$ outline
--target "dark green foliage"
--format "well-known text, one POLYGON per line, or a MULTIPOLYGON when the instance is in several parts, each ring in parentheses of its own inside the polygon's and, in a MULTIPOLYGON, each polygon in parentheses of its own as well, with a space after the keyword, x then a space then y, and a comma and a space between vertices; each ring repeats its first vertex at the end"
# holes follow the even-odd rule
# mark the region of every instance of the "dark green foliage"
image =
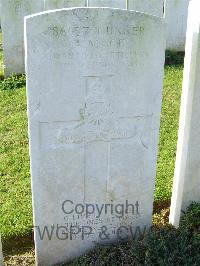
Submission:
POLYGON ((195 237, 189 229, 185 228, 176 229, 172 227, 169 227, 153 231, 151 235, 144 241, 146 249, 145 260, 145 265, 200 265, 200 238, 195 237))
POLYGON ((146 250, 144 245, 140 242, 137 242, 137 244, 129 243, 121 243, 113 245, 101 246, 98 247, 94 250, 85 255, 69 264, 65 264, 68 265, 72 266, 81 265, 132 265, 143 265, 146 250))
POLYGON ((25 86, 26 84, 26 78, 25 74, 17 75, 18 74, 13 74, 13 75, 7 78, 0 81, 0 89, 5 90, 11 90, 20 88, 25 86))
POLYGON ((137 241, 130 243, 119 243, 114 245, 104 246, 99 246, 94 250, 67 265, 73 266, 78 265, 93 265, 97 266, 104 265, 145 265, 172 266, 181 265, 190 266, 200 265, 200 232, 194 229, 200 225, 200 203, 193 203, 188 209, 186 213, 181 220, 181 225, 179 229, 176 229, 169 225, 159 229, 153 229, 151 234, 147 235, 143 241, 137 241))
POLYGON ((183 65, 184 61, 184 54, 185 56, 184 52, 180 52, 172 51, 167 50, 165 54, 165 64, 168 65, 183 65))
POLYGON ((180 223, 180 227, 185 228, 187 228, 196 232, 200 233, 200 204, 198 203, 193 202, 188 208, 186 213, 183 216, 180 223))

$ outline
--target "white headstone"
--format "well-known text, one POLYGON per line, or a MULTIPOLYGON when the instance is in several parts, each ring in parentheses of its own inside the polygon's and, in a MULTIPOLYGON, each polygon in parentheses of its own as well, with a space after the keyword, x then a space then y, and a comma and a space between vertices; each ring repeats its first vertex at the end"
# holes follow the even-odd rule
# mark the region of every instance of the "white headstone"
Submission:
POLYGON ((0 29, 1 27, 1 0, 0 2, 0 29))
POLYGON ((64 8, 75 7, 82 7, 87 6, 87 0, 44 0, 45 2, 45 10, 56 9, 64 8))
POLYGON ((184 51, 185 49, 186 30, 187 26, 187 20, 189 0, 165 0, 165 18, 167 26, 167 46, 166 44, 167 49, 171 50, 180 51, 184 51))
POLYGON ((144 14, 118 9, 91 8, 74 8, 47 12, 43 14, 28 17, 26 21, 26 49, 27 89, 31 167, 36 253, 38 265, 49 265, 71 259, 80 255, 93 246, 95 242, 110 242, 131 235, 130 226, 134 235, 137 226, 146 231, 151 224, 157 149, 161 101, 165 43, 164 24, 162 19, 144 14), (46 235, 42 238, 40 234, 46 226, 53 233, 50 241, 46 235), (87 210, 94 213, 87 217, 87 210), (102 231, 107 227, 106 236, 102 231), (100 216, 98 210, 102 210, 100 216))
POLYGON ((131 10, 135 10, 140 12, 144 12, 149 14, 161 17, 163 17, 164 13, 163 15, 164 4, 164 0, 129 0, 128 3, 128 9, 131 10))
POLYGON ((44 0, 39 0, 35 1, 29 0, 2 0, 2 10, 1 25, 3 37, 3 50, 5 70, 4 71, 5 76, 8 76, 13 73, 25 73, 24 66, 24 16, 32 14, 38 12, 43 11, 44 0))
POLYGON ((126 7, 126 0, 88 0, 88 6, 91 7, 107 7, 118 8, 125 9, 126 7))
POLYGON ((181 105, 178 140, 176 160, 171 204, 170 215, 170 221, 174 226, 178 226, 181 212, 181 210, 185 211, 186 207, 188 207, 192 201, 200 202, 200 137, 200 106, 199 102, 200 96, 200 4, 199 0, 194 0, 190 2, 186 46, 186 50, 184 72, 181 105))

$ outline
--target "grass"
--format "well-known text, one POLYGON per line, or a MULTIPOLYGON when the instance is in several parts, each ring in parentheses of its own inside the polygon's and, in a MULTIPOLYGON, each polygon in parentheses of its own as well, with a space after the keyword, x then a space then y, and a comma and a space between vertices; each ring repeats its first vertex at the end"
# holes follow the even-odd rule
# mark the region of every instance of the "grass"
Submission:
POLYGON ((1 142, 0 151, 0 171, 1 175, 0 184, 0 214, 1 212, 0 218, 1 232, 3 236, 19 235, 25 233, 31 229, 32 222, 30 182, 29 171, 28 141, 27 136, 27 120, 26 115, 25 92, 25 88, 23 87, 17 90, 8 90, 6 91, 0 90, 0 135, 1 142))
POLYGON ((180 101, 182 82, 182 77, 183 67, 180 65, 174 65, 170 66, 166 66, 165 69, 164 87, 163 92, 163 97, 161 117, 160 131, 159 144, 159 150, 157 164, 156 191, 155 189, 155 200, 162 200, 169 199, 171 196, 172 182, 174 170, 174 165, 176 153, 176 149, 178 128, 180 101))
MULTIPOLYGON (((29 161, 28 150, 27 127, 26 105, 25 86, 24 87, 23 77, 17 79, 13 77, 0 82, 0 137, 1 141, 0 152, 0 217, 0 230, 4 240, 8 239, 11 237, 21 236, 30 233, 32 225, 31 194, 30 187, 29 161)), ((170 198, 176 149, 178 121, 183 67, 179 60, 174 64, 169 60, 170 64, 165 67, 165 73, 161 122, 159 148, 155 195, 155 201, 162 201, 170 198)), ((0 72, 0 76, 2 73, 2 51, 0 51, 0 59, 1 63, 0 72)))

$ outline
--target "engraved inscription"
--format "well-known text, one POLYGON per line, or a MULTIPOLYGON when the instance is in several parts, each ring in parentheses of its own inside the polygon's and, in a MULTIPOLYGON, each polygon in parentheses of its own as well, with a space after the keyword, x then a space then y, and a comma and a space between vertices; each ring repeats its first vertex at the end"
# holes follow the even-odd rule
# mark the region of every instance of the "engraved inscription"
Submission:
POLYGON ((14 9, 15 13, 15 14, 19 15, 22 14, 26 14, 30 13, 30 6, 29 2, 20 0, 17 0, 15 3, 14 9))
MULTIPOLYGON (((133 26, 127 26, 126 28, 122 27, 110 26, 101 27, 81 26, 77 26, 72 28, 62 27, 62 34, 65 36, 69 35, 73 35, 77 37, 85 37, 89 35, 100 35, 119 36, 140 36, 144 34, 144 27, 137 25, 133 26)), ((45 35, 50 35, 54 36, 56 27, 59 31, 59 26, 55 25, 50 25, 44 32, 45 35)))
POLYGON ((57 136, 59 142, 64 143, 73 143, 90 142, 98 140, 109 141, 113 139, 120 139, 131 138, 136 134, 135 130, 129 130, 125 128, 121 128, 119 125, 119 118, 113 108, 111 103, 112 89, 112 76, 105 77, 86 77, 86 91, 85 106, 80 111, 80 115, 81 119, 73 125, 60 129, 57 136))
MULTIPOLYGON (((50 24, 43 32, 45 36, 51 37, 52 42, 57 42, 58 38, 65 46, 70 36, 75 51, 76 57, 85 56, 86 60, 85 59, 86 66, 90 61, 90 65, 104 67, 115 66, 120 59, 122 65, 125 63, 130 67, 138 65, 143 66, 144 59, 148 56, 145 51, 135 48, 137 51, 131 51, 128 49, 130 40, 131 39, 133 43, 135 38, 144 35, 145 29, 142 25, 135 23, 132 25, 128 25, 124 28, 119 25, 107 25, 99 27, 92 26, 86 23, 82 26, 64 27, 54 23, 50 24), (98 49, 102 51, 99 53, 95 52, 98 49), (107 60, 108 56, 111 57, 109 61, 107 60)), ((56 60, 56 62, 63 64, 69 67, 73 64, 75 64, 75 57, 71 49, 67 49, 61 52, 59 46, 56 50, 49 49, 49 41, 44 44, 42 55, 46 60, 56 60)), ((35 48, 37 51, 37 40, 36 42, 35 48)))

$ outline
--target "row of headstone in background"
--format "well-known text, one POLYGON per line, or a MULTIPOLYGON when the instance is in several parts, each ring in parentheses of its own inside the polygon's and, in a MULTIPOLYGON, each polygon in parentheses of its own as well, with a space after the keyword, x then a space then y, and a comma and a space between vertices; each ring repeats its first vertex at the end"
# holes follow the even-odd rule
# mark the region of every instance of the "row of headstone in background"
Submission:
MULTIPOLYGON (((3 20, 3 40, 4 54, 5 76, 7 76, 14 72, 23 74, 24 70, 23 26, 23 17, 30 14, 39 12, 50 9, 79 6, 79 7, 88 5, 91 6, 105 6, 125 9, 126 8, 148 13, 158 16, 163 16, 163 0, 128 0, 130 1, 122 0, 50 0, 39 0, 35 1, 29 0, 2 0, 3 6, 2 18, 3 20)), ((167 24, 167 49, 179 51, 184 51, 187 19, 187 13, 189 0, 165 0, 165 20, 167 24)))
POLYGON ((35 1, 29 0, 2 0, 2 25, 3 39, 4 61, 5 68, 4 71, 5 76, 8 76, 13 73, 24 73, 24 26, 23 22, 24 16, 50 9, 79 6, 86 6, 87 4, 90 6, 99 6, 103 7, 105 6, 122 8, 126 8, 128 3, 128 8, 137 10, 142 12, 146 12, 158 16, 163 16, 163 0, 130 0, 127 2, 126 0, 91 0, 87 1, 83 0, 39 0, 35 1))
POLYGON ((52 265, 66 261, 81 255, 97 243, 105 243, 130 238, 139 237, 138 232, 147 233, 151 224, 156 167, 156 163, 165 51, 165 26, 163 19, 145 14, 118 9, 64 9, 26 17, 26 66, 30 148, 34 222, 37 265, 52 265), (47 229, 50 233, 51 241, 47 234, 47 229), (87 216, 86 207, 91 215, 87 216), (96 209, 102 210, 101 215, 96 209))
POLYGON ((170 221, 173 225, 178 226, 182 209, 184 212, 187 206, 188 207, 192 201, 200 202, 200 118, 200 44, 200 4, 199 0, 192 0, 189 7, 188 24, 186 44, 183 83, 180 116, 178 140, 176 161, 171 204, 170 217, 170 221))
POLYGON ((24 22, 23 24, 24 16, 31 14, 36 13, 44 10, 44 0, 1 0, 2 6, 1 12, 1 22, 3 43, 4 65, 5 66, 4 73, 5 76, 9 76, 13 73, 24 73, 24 22))
POLYGON ((132 10, 136 10, 140 12, 143 12, 161 17, 163 16, 163 10, 164 0, 112 0, 78 0, 72 1, 74 0, 69 1, 61 0, 45 0, 45 8, 46 10, 51 9, 57 9, 65 7, 74 6, 78 6, 99 7, 108 7, 125 9, 132 10))
POLYGON ((188 7, 190 0, 165 0, 165 9, 164 7, 165 13, 165 19, 167 26, 167 39, 166 48, 170 50, 179 51, 184 51, 185 49, 186 32, 187 24, 188 7))
POLYGON ((1 28, 1 0, 0 2, 0 30, 1 28))

